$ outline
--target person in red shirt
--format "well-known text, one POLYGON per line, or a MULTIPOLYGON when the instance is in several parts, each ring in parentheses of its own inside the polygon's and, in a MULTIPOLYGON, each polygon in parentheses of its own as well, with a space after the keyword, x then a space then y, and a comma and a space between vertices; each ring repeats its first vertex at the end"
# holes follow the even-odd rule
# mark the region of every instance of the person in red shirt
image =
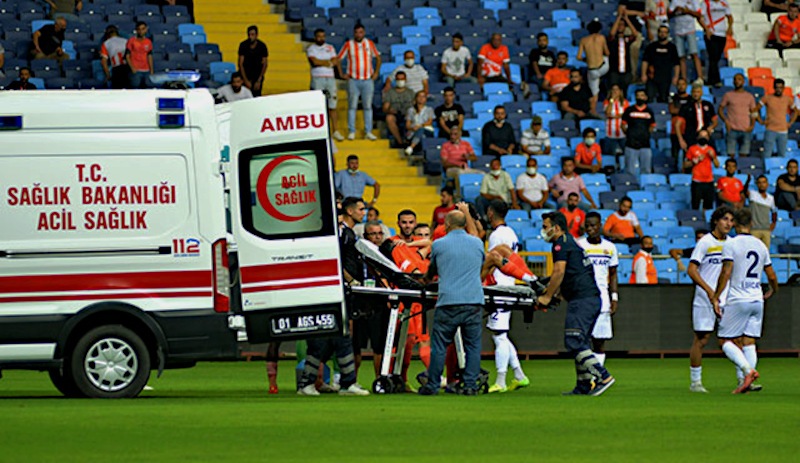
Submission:
POLYGON ((596 173, 603 169, 602 160, 602 151, 599 143, 596 142, 596 131, 592 128, 588 127, 582 131, 583 141, 576 146, 575 155, 575 163, 576 165, 575 172, 579 174, 592 173, 596 173))
POLYGON ((744 205, 745 193, 748 189, 750 178, 749 174, 745 185, 739 179, 735 177, 738 167, 736 159, 728 159, 725 164, 726 176, 722 177, 717 181, 718 201, 718 206, 726 205, 736 210, 741 209, 744 205))
POLYGON ((705 210, 714 208, 714 177, 712 167, 712 162, 714 167, 719 167, 720 165, 716 152, 713 147, 709 144, 709 134, 707 130, 703 129, 698 132, 697 143, 688 148, 683 166, 685 170, 691 169, 692 176, 691 193, 691 207, 696 210, 699 209, 705 210))
POLYGON ((798 15, 800 12, 800 6, 796 3, 792 3, 788 5, 787 15, 779 16, 775 21, 771 32, 768 38, 767 47, 777 49, 781 51, 787 48, 796 48, 800 47, 800 19, 798 15))
POLYGON ((510 53, 508 47, 502 44, 502 35, 498 33, 494 33, 491 37, 490 41, 482 46, 478 53, 478 82, 482 86, 484 82, 506 82, 510 85, 513 85, 510 68, 510 53))
POLYGON ((649 235, 642 238, 640 249, 634 257, 631 276, 629 282, 631 284, 649 284, 653 285, 658 283, 658 274, 652 257, 652 253, 654 248, 653 239, 649 235))
POLYGON ((139 21, 136 26, 136 36, 128 39, 126 50, 126 60, 131 70, 130 81, 131 88, 145 88, 151 86, 149 76, 154 73, 153 58, 153 45, 151 40, 146 37, 148 31, 148 27, 146 23, 139 21))
POLYGON ((573 192, 568 195, 566 206, 561 208, 559 212, 563 213, 567 221, 568 231, 575 238, 582 236, 584 232, 584 225, 586 214, 582 209, 578 208, 580 198, 578 194, 573 192))
POLYGON ((434 228, 439 225, 443 225, 446 215, 451 211, 455 209, 454 196, 454 189, 448 186, 444 186, 440 192, 441 205, 434 209, 431 224, 434 228))

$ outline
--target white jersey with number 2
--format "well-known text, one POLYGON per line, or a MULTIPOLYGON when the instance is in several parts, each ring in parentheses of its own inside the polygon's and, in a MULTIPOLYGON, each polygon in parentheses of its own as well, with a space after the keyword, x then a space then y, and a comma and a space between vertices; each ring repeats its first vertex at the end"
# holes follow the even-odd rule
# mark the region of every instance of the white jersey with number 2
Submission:
POLYGON ((759 301, 763 300, 763 294, 761 284, 761 276, 764 268, 772 265, 769 252, 763 242, 749 234, 729 238, 724 244, 722 254, 722 261, 732 261, 733 265, 728 290, 727 303, 759 301))

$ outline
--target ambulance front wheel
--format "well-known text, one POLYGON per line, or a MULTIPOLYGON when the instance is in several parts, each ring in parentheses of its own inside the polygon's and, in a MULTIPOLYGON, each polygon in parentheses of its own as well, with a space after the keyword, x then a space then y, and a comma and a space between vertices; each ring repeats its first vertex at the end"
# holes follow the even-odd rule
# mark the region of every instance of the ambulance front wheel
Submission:
POLYGON ((105 325, 90 330, 79 339, 65 365, 65 374, 68 370, 77 390, 83 396, 95 398, 128 398, 137 396, 147 383, 150 373, 151 359, 145 344, 135 332, 121 325, 105 325))

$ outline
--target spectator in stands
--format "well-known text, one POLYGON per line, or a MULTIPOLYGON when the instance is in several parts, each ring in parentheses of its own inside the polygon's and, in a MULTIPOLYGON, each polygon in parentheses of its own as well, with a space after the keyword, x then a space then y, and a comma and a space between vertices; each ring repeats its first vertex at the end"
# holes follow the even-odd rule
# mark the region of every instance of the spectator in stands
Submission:
POLYGON ((646 31, 646 38, 649 43, 656 39, 658 27, 669 23, 669 16, 670 0, 647 0, 645 9, 646 31))
POLYGON ((267 45, 262 41, 258 39, 258 26, 252 25, 247 28, 248 38, 240 43, 238 50, 238 69, 243 75, 245 86, 250 89, 256 98, 262 94, 265 76, 268 66, 268 59, 269 53, 267 45))
POLYGON ((231 102, 248 99, 252 99, 253 97, 251 90, 244 86, 244 80, 242 75, 239 71, 232 73, 230 83, 223 86, 217 90, 218 98, 221 102, 231 102))
POLYGON ((636 244, 644 237, 637 215, 632 211, 633 202, 630 197, 625 196, 620 200, 618 210, 608 217, 603 227, 603 234, 611 241, 617 243, 624 243, 629 245, 636 244))
POLYGON ((719 178, 717 182, 718 202, 718 206, 727 206, 735 210, 741 209, 744 205, 745 197, 745 193, 748 189, 751 177, 748 175, 745 185, 735 176, 738 169, 737 161, 731 158, 726 160, 725 165, 725 176, 719 178))
POLYGON ((83 7, 83 0, 45 0, 46 3, 50 5, 49 18, 54 19, 58 17, 62 17, 70 22, 82 22, 77 15, 80 13, 83 7))
POLYGON ((436 226, 444 224, 445 216, 451 211, 455 209, 454 194, 453 188, 449 186, 445 186, 440 191, 440 205, 434 209, 431 224, 431 226, 435 228, 436 226))
POLYGON ((602 23, 598 20, 594 18, 587 26, 588 35, 582 38, 579 43, 577 59, 583 61, 587 64, 587 85, 591 93, 590 104, 591 112, 595 112, 597 104, 600 87, 600 79, 609 72, 609 63, 607 58, 610 54, 608 47, 606 38, 599 32, 602 30, 602 23))
MULTIPOLYGON (((348 81, 348 140, 354 140, 356 127, 356 112, 360 96, 362 102, 365 125, 365 138, 372 141, 378 139, 372 134, 373 120, 372 100, 374 93, 374 81, 379 78, 379 70, 381 66, 381 58, 377 48, 372 40, 365 38, 365 29, 362 24, 358 23, 354 26, 353 39, 347 41, 339 52, 337 67, 341 76, 348 81), (345 58, 348 62, 347 73, 342 72, 341 63, 345 58)), ((397 79, 398 72, 394 76, 397 79)), ((411 96, 413 101, 413 91, 411 96)), ((398 141, 402 139, 398 137, 398 141)))
POLYGON ((388 91, 391 87, 392 82, 398 72, 404 72, 406 76, 406 84, 407 88, 415 93, 424 91, 427 98, 429 87, 428 80, 429 78, 428 73, 422 65, 415 62, 415 53, 411 50, 404 51, 404 61, 402 65, 397 67, 387 78, 384 85, 383 91, 388 91))
POLYGON ((721 87, 722 83, 719 70, 719 61, 721 60, 727 42, 727 38, 733 36, 733 17, 729 4, 722 0, 706 0, 705 7, 701 9, 703 16, 702 25, 705 31, 705 40, 708 58, 707 67, 708 76, 706 84, 717 87, 721 87))
POLYGON ((535 83, 542 89, 545 74, 556 65, 556 55, 548 48, 549 42, 549 38, 546 33, 542 32, 537 34, 537 47, 530 50, 529 57, 529 81, 535 83))
POLYGON ((361 222, 356 224, 353 228, 353 230, 357 237, 365 236, 365 226, 371 223, 376 223, 380 225, 383 239, 387 239, 391 236, 391 232, 389 228, 384 224, 380 218, 380 211, 374 207, 370 207, 367 212, 367 223, 361 222))
POLYGON ((648 284, 653 285, 658 283, 658 277, 657 270, 653 262, 652 253, 654 248, 653 239, 649 236, 644 236, 641 241, 641 247, 633 259, 631 276, 629 284, 648 284))
POLYGON ((579 207, 587 212, 590 208, 598 208, 581 177, 574 172, 575 168, 575 162, 573 158, 564 156, 561 160, 562 171, 551 178, 549 184, 549 188, 552 196, 561 206, 568 200, 569 193, 582 194, 588 203, 583 201, 579 203, 579 207))
POLYGON ((443 104, 435 108, 434 112, 439 128, 439 132, 438 136, 442 138, 450 138, 450 133, 452 128, 458 128, 463 134, 463 124, 465 113, 464 109, 460 104, 455 102, 455 91, 452 86, 444 88, 444 100, 443 104))
POLYGON ((516 149, 516 141, 514 131, 510 124, 506 121, 507 114, 504 106, 499 105, 494 108, 494 116, 493 120, 487 122, 482 129, 482 151, 484 155, 490 155, 499 156, 509 154, 514 154, 516 149))
POLYGON ((734 89, 725 93, 719 105, 718 115, 725 125, 726 129, 727 155, 734 158, 737 153, 737 143, 739 147, 738 152, 740 156, 749 156, 753 130, 755 125, 757 110, 755 99, 752 94, 744 89, 745 78, 740 72, 734 76, 734 89))
POLYGON ((796 3, 790 3, 787 8, 787 14, 779 16, 775 21, 767 42, 767 47, 778 49, 782 57, 782 51, 787 48, 798 48, 800 45, 800 36, 798 32, 800 29, 800 18, 797 17, 800 12, 800 6, 796 3))
POLYGON ((483 177, 480 189, 480 194, 476 199, 476 207, 481 217, 486 218, 486 211, 491 200, 501 200, 508 204, 514 209, 519 209, 518 205, 513 181, 508 173, 502 169, 500 160, 497 157, 490 162, 490 172, 483 177))
POLYGON ((489 42, 483 45, 478 53, 478 82, 482 87, 485 82, 507 82, 510 88, 513 84, 511 77, 510 64, 510 53, 507 46, 502 43, 502 35, 498 33, 493 33, 489 42))
POLYGON ((559 104, 563 119, 568 120, 600 119, 596 112, 596 107, 592 107, 591 103, 593 96, 591 91, 588 86, 584 84, 581 72, 577 69, 570 70, 570 84, 559 93, 559 104))
POLYGON ((566 217, 568 231, 573 237, 578 238, 584 234, 584 226, 586 215, 585 211, 579 207, 580 199, 579 194, 572 192, 567 195, 567 203, 558 210, 566 217))
MULTIPOLYGON (((401 136, 400 127, 405 127, 406 123, 405 118, 408 111, 414 103, 414 92, 406 87, 406 77, 404 72, 399 72, 395 75, 394 84, 394 88, 384 92, 382 100, 382 110, 385 115, 385 120, 387 128, 389 132, 398 146, 405 146, 405 138, 401 136)), ((350 134, 354 135, 352 125, 350 134)), ((352 105, 348 110, 353 109, 352 105)))
POLYGON ((646 84, 647 93, 650 101, 667 102, 670 85, 676 85, 680 72, 680 62, 676 46, 669 39, 669 27, 661 26, 658 31, 658 41, 650 43, 646 48, 644 54, 641 75, 641 81, 646 84))
POLYGON ((683 78, 678 78, 676 86, 676 92, 670 96, 669 111, 672 116, 670 132, 671 152, 673 159, 680 159, 681 149, 680 143, 676 131, 677 120, 680 118, 679 114, 682 106, 691 101, 691 96, 687 91, 688 85, 687 80, 683 78))
POLYGON ((777 221, 777 208, 775 202, 774 196, 768 193, 769 181, 766 176, 760 175, 756 181, 757 191, 751 190, 747 190, 750 210, 753 216, 753 221, 751 229, 751 234, 763 242, 769 249, 771 242, 771 233, 775 229, 777 221))
POLYGON ((334 68, 338 64, 339 60, 335 48, 330 44, 326 43, 326 32, 322 29, 316 29, 314 32, 314 43, 309 46, 305 51, 311 67, 311 90, 320 90, 325 93, 328 107, 328 114, 333 138, 340 142, 345 139, 338 130, 338 118, 336 109, 338 101, 337 89, 334 68))
POLYGON ((583 141, 576 146, 574 159, 576 165, 575 172, 579 174, 590 173, 597 173, 603 169, 602 160, 602 151, 599 143, 596 142, 597 135, 595 129, 588 127, 582 131, 583 141))
POLYGON ((605 152, 611 154, 615 159, 624 152, 626 138, 624 130, 622 128, 622 117, 626 110, 630 105, 626 98, 619 84, 613 84, 610 88, 609 97, 604 103, 604 110, 606 118, 606 123, 605 152))
POLYGON ((33 84, 29 82, 31 75, 31 70, 27 67, 21 67, 18 73, 18 79, 9 84, 6 88, 8 90, 37 90, 37 87, 33 84))
POLYGON ((672 30, 677 51, 680 61, 680 76, 688 80, 688 67, 686 61, 687 54, 692 58, 698 78, 702 79, 703 73, 701 62, 699 56, 699 48, 695 32, 697 23, 704 27, 703 20, 703 15, 701 11, 702 0, 672 0, 670 4, 670 12, 672 16, 673 25, 672 30))
POLYGON ((32 34, 33 50, 33 59, 54 59, 61 63, 70 57, 64 52, 62 45, 65 39, 65 31, 68 23, 64 17, 58 16, 53 24, 48 24, 43 26, 32 34))
POLYGON ((793 97, 788 94, 784 94, 785 84, 784 80, 779 78, 774 80, 774 93, 762 97, 759 103, 759 107, 766 107, 766 122, 762 119, 760 113, 757 114, 757 120, 766 127, 764 138, 762 157, 771 157, 776 147, 778 157, 785 157, 787 147, 789 127, 795 122, 798 116, 798 110, 795 106, 793 97), (786 116, 788 114, 791 116, 787 123, 786 116))
POLYGON ((644 36, 642 30, 646 20, 646 0, 620 0, 617 15, 623 15, 627 16, 630 23, 631 31, 637 32, 631 46, 630 64, 635 76, 639 60, 640 51, 644 41, 644 36))
POLYGON ((760 11, 769 15, 771 20, 773 13, 777 13, 781 14, 787 12, 789 4, 794 3, 794 0, 763 0, 761 6, 760 11))
POLYGON ((483 174, 483 171, 471 168, 467 162, 477 160, 474 150, 469 142, 461 139, 461 132, 456 128, 452 128, 450 134, 450 139, 442 145, 440 155, 443 169, 447 178, 454 179, 454 183, 456 191, 460 191, 459 175, 465 173, 478 173, 483 174))
POLYGON ((151 40, 147 38, 148 28, 147 24, 141 21, 136 24, 136 35, 128 39, 126 47, 126 61, 130 69, 130 85, 132 89, 146 88, 151 86, 150 80, 149 76, 154 73, 153 60, 153 45, 151 40))
POLYGON ((679 119, 676 122, 676 134, 681 148, 685 151, 698 140, 699 134, 703 130, 707 131, 707 136, 712 134, 718 123, 718 120, 714 106, 711 102, 706 101, 702 99, 703 93, 703 88, 701 84, 696 83, 692 85, 691 94, 691 100, 682 106, 678 115, 679 119))
POLYGON ((109 81, 112 89, 123 89, 129 87, 129 73, 130 69, 125 62, 125 58, 127 46, 127 40, 119 36, 119 32, 117 26, 113 25, 108 25, 105 31, 105 39, 102 44, 100 52, 101 59, 101 63, 107 81, 109 81))
POLYGON ((568 57, 568 53, 561 51, 563 52, 558 52, 555 66, 544 73, 541 89, 549 93, 551 101, 556 102, 559 100, 559 95, 562 90, 570 84, 570 71, 567 67, 568 57))
POLYGON ((423 138, 432 137, 434 134, 433 122, 434 116, 434 110, 426 105, 427 97, 427 93, 424 89, 416 93, 415 97, 415 101, 411 108, 408 109, 406 115, 406 138, 409 142, 409 146, 405 150, 405 155, 411 155, 420 144, 423 138))
POLYGON ((518 176, 516 180, 516 193, 518 198, 518 202, 524 211, 528 212, 532 209, 539 209, 543 208, 549 196, 549 190, 547 180, 545 176, 538 172, 538 163, 535 157, 532 157, 527 160, 526 167, 526 171, 518 176))
POLYGON ((800 203, 797 198, 800 198, 800 176, 798 176, 798 163, 795 159, 791 159, 787 164, 787 172, 779 176, 777 180, 777 185, 775 199, 777 207, 783 210, 794 211, 800 209, 800 203))
POLYGON ((451 87, 455 86, 457 82, 467 82, 472 83, 477 82, 476 78, 472 76, 473 68, 473 62, 470 50, 463 44, 463 37, 459 32, 452 35, 452 46, 445 50, 442 55, 440 68, 443 80, 451 87))
POLYGON ((365 172, 359 170, 359 159, 357 155, 352 154, 347 157, 347 169, 336 172, 334 176, 334 184, 335 190, 341 193, 346 198, 359 198, 363 197, 365 186, 372 186, 374 190, 373 198, 367 205, 368 208, 372 208, 377 201, 380 194, 380 184, 365 172))
POLYGON ((627 94, 628 86, 634 81, 634 71, 630 63, 631 49, 631 44, 637 39, 638 33, 630 21, 627 15, 618 15, 609 34, 607 47, 610 51, 609 60, 609 71, 606 77, 606 84, 609 88, 615 85, 619 86, 623 94, 627 94), (626 30, 630 31, 630 35, 626 35, 626 30))
POLYGON ((696 143, 688 148, 683 166, 684 170, 691 169, 692 178, 691 189, 691 208, 696 210, 700 209, 704 210, 713 209, 714 195, 714 177, 712 169, 712 162, 714 167, 719 167, 720 164, 714 149, 710 144, 709 133, 706 129, 701 129, 697 136, 696 143))
POLYGON ((532 118, 530 128, 523 131, 520 143, 521 152, 526 155, 549 155, 551 151, 551 143, 549 133, 543 127, 541 116, 535 115, 532 118))
POLYGON ((636 103, 625 110, 622 117, 622 128, 626 135, 625 150, 625 158, 626 170, 637 177, 639 173, 652 173, 652 152, 650 142, 650 134, 656 129, 655 115, 648 105, 647 93, 639 88, 635 93, 636 103))
MULTIPOLYGON (((682 258, 689 259, 694 249, 694 245, 692 247, 680 249, 678 248, 674 248, 669 250, 669 255, 676 261, 678 270, 681 272, 686 272, 687 269, 681 260, 682 258)), ((706 229, 695 229, 695 242, 697 242, 710 231, 706 229)))

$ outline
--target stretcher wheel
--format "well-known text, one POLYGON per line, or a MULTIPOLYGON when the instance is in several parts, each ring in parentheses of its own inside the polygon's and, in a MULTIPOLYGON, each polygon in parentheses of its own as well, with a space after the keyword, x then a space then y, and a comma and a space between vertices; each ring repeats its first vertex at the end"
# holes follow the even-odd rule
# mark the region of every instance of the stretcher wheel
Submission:
POLYGON ((372 388, 372 392, 376 394, 390 394, 394 392, 394 386, 392 381, 390 377, 386 376, 380 376, 373 381, 372 388))

